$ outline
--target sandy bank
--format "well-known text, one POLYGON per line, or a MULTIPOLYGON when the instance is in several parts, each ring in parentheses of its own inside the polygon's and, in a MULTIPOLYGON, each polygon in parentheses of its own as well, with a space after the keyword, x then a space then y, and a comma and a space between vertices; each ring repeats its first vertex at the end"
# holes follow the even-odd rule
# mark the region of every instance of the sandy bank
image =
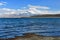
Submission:
POLYGON ((33 34, 28 34, 30 33, 26 34, 25 35, 25 36, 18 37, 9 39, 0 39, 1 40, 60 40, 60 37, 49 37, 41 36, 33 34))

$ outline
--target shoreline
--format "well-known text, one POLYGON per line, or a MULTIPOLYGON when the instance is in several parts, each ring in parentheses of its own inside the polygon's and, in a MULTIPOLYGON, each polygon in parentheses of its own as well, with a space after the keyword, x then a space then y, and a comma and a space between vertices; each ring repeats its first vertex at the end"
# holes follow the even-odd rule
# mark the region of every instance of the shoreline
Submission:
POLYGON ((22 18, 60 18, 60 17, 19 17, 22 18))
POLYGON ((26 33, 28 34, 25 34, 25 36, 17 36, 14 38, 2 39, 0 39, 1 40, 60 40, 60 36, 56 37, 58 36, 52 37, 51 35, 50 37, 46 36, 38 35, 30 33, 26 33))

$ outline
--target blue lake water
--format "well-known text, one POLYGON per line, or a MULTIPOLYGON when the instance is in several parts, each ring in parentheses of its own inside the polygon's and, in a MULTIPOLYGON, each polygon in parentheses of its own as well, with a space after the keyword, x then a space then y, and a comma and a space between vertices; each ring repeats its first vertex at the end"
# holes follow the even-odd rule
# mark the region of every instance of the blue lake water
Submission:
POLYGON ((60 18, 9 18, 11 19, 7 18, 0 18, 0 38, 14 38, 16 36, 25 36, 22 34, 29 33, 34 33, 38 35, 49 36, 60 36, 60 18))

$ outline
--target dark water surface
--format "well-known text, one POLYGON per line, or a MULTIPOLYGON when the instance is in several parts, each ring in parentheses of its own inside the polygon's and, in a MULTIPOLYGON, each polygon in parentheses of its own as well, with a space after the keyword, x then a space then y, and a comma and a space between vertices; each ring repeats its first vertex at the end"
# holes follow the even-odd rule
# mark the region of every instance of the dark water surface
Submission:
POLYGON ((60 18, 9 18, 11 19, 7 18, 0 18, 0 38, 14 38, 16 36, 25 36, 22 34, 29 33, 34 33, 38 35, 49 36, 60 36, 60 18))

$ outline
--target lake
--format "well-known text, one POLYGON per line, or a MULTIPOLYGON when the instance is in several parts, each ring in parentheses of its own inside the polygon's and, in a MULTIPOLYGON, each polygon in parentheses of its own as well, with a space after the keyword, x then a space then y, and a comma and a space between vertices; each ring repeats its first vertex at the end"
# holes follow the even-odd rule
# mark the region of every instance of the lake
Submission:
POLYGON ((60 36, 60 18, 0 18, 0 38, 14 38, 16 36, 25 36, 22 34, 29 33, 34 33, 38 35, 49 36, 60 36))

